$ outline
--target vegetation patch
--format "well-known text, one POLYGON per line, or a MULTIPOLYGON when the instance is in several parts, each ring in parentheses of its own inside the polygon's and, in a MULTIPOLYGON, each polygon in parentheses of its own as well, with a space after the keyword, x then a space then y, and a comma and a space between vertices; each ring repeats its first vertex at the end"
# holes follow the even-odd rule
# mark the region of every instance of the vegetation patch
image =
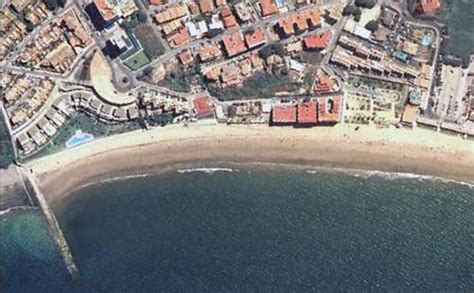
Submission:
POLYGON ((450 0, 446 0, 446 7, 439 12, 439 16, 447 25, 449 29, 449 36, 443 50, 443 55, 453 55, 462 58, 465 64, 468 64, 469 56, 474 53, 474 28, 473 5, 471 1, 450 0))
POLYGON ((155 59, 164 54, 165 52, 165 48, 156 34, 152 26, 147 24, 140 24, 133 30, 140 43, 146 55, 151 59, 155 59))
POLYGON ((292 83, 288 77, 288 73, 287 70, 282 68, 278 70, 274 70, 274 74, 265 73, 261 73, 247 79, 243 82, 242 86, 221 89, 211 84, 208 85, 209 92, 214 96, 220 100, 233 100, 256 99, 266 99, 271 98, 278 92, 286 91, 290 92, 295 91, 301 88, 301 84, 296 83, 292 83))
POLYGON ((196 75, 199 72, 197 66, 190 69, 186 70, 179 66, 176 69, 166 73, 165 77, 158 85, 163 86, 175 91, 182 92, 190 92, 191 88, 191 84, 192 80, 196 75))
POLYGON ((146 55, 143 51, 140 52, 127 59, 124 63, 127 67, 128 67, 133 71, 137 70, 150 63, 150 61, 146 55))

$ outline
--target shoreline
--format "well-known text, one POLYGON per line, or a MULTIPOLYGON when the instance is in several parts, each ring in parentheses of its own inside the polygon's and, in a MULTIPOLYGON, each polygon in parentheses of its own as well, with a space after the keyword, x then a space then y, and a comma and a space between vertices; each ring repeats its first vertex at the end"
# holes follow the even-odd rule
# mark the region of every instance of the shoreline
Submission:
POLYGON ((377 129, 371 126, 359 126, 359 131, 354 131, 357 126, 348 124, 327 128, 296 129, 288 127, 273 127, 258 125, 234 126, 214 124, 195 124, 187 127, 178 125, 144 131, 137 131, 101 139, 45 157, 29 162, 24 166, 36 179, 47 200, 54 203, 66 197, 74 190, 86 184, 109 178, 133 174, 154 173, 180 168, 200 166, 209 167, 214 162, 231 163, 264 163, 294 165, 321 168, 336 168, 399 173, 406 173, 438 177, 474 184, 474 142, 424 129, 377 129))

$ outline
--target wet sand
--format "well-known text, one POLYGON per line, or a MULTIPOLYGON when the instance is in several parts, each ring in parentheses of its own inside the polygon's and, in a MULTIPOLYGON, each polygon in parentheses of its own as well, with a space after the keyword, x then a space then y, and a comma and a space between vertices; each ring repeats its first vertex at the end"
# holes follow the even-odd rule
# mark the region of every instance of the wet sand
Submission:
POLYGON ((356 131, 354 125, 341 125, 329 128, 296 129, 288 127, 207 125, 194 124, 188 127, 180 125, 158 128, 148 131, 139 131, 97 140, 75 148, 29 162, 25 166, 35 176, 48 201, 54 202, 62 198, 78 187, 98 180, 117 176, 161 171, 182 166, 204 166, 219 167, 219 163, 244 163, 249 162, 276 163, 362 169, 430 175, 468 182, 474 182, 474 141, 437 133, 426 129, 379 129, 369 126, 362 126, 356 131))

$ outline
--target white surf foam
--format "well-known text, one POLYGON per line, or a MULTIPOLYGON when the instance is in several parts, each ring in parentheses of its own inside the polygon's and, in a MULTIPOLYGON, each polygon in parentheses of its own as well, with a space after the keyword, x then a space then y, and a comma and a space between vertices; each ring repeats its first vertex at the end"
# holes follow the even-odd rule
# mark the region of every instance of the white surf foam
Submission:
POLYGON ((18 211, 21 210, 33 210, 37 209, 37 207, 27 206, 19 206, 17 207, 12 207, 5 210, 0 211, 0 217, 8 214, 12 212, 18 211))
POLYGON ((474 184, 462 181, 459 181, 436 176, 419 174, 404 172, 391 172, 376 170, 349 169, 343 168, 326 168, 323 167, 314 169, 305 171, 309 174, 314 174, 332 172, 339 172, 347 174, 352 176, 357 177, 367 178, 376 176, 391 180, 406 179, 427 180, 436 181, 440 181, 446 183, 455 183, 467 186, 470 188, 474 188, 474 184))
POLYGON ((240 170, 229 168, 222 168, 216 167, 214 168, 199 168, 181 169, 177 170, 178 173, 182 174, 187 173, 200 172, 208 174, 212 174, 218 172, 237 172, 240 170))

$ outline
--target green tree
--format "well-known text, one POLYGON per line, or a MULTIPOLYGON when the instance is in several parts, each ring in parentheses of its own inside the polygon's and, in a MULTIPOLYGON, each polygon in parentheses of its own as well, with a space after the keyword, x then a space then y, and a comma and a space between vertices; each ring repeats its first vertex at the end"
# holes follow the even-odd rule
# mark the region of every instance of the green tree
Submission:
POLYGON ((66 0, 43 0, 45 4, 48 8, 50 10, 56 10, 56 9, 64 7, 66 0))
POLYGON ((356 7, 353 12, 354 20, 357 22, 359 22, 361 18, 361 14, 362 12, 360 8, 358 7, 356 7))
POLYGON ((148 19, 147 14, 141 10, 140 10, 136 12, 136 17, 138 21, 138 22, 142 23, 146 23, 148 19))
POLYGON ((369 9, 374 7, 377 1, 375 0, 355 0, 355 5, 359 7, 365 8, 369 8, 369 9))
POLYGON ((343 16, 348 16, 354 13, 355 7, 353 5, 349 4, 347 5, 346 5, 342 12, 343 16))
POLYGON ((379 25, 378 21, 374 20, 372 20, 368 22, 365 26, 366 29, 372 31, 370 32, 374 32, 378 29, 379 25))

